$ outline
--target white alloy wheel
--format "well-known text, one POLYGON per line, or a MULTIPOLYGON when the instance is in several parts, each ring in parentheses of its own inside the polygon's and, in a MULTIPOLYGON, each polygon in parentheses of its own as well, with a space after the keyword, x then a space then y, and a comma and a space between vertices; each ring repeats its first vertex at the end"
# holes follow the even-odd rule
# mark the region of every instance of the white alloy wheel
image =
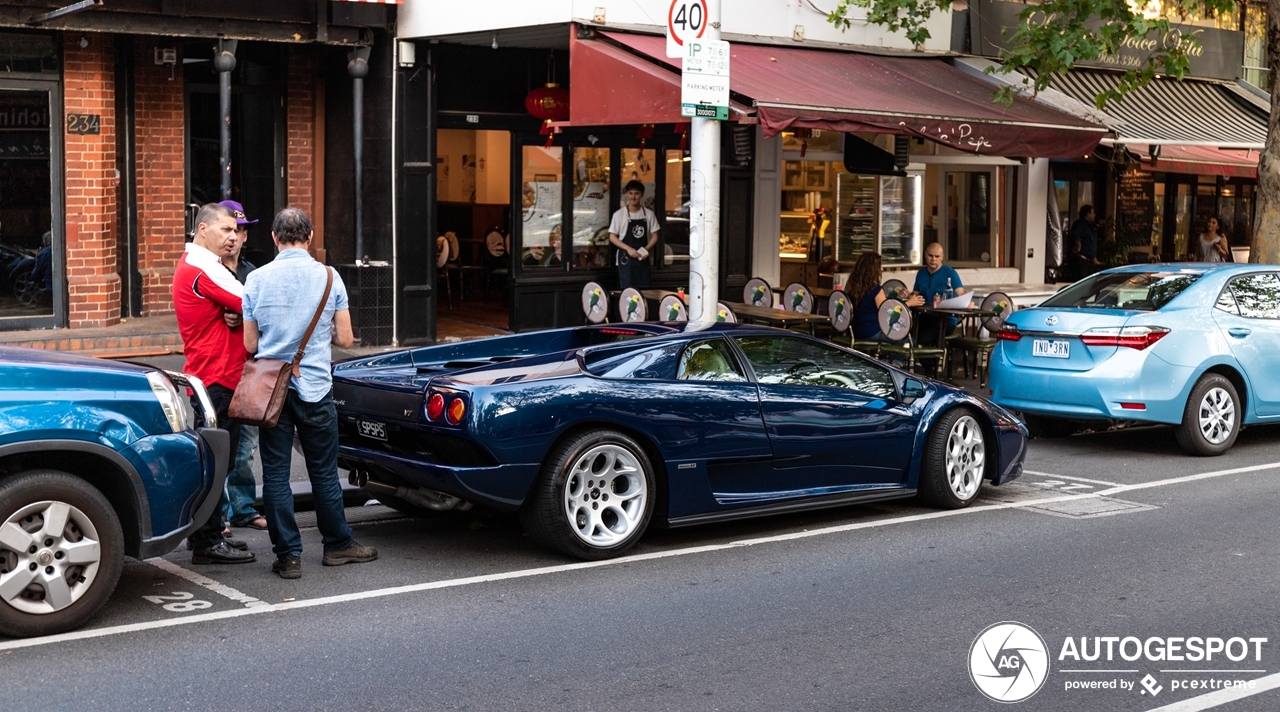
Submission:
POLYGON ((1214 445, 1220 445, 1228 439, 1235 429, 1236 412, 1234 400, 1225 390, 1219 387, 1214 387, 1204 393, 1197 410, 1198 424, 1203 437, 1210 443, 1214 445))
POLYGON ((648 481, 635 455, 622 446, 612 443, 603 443, 585 451, 573 462, 564 480, 563 510, 571 529, 582 542, 592 547, 607 548, 618 544, 629 538, 644 522, 649 491, 648 481))
POLYGON ((985 471, 985 441, 980 427, 972 416, 965 414, 954 421, 948 435, 946 446, 945 464, 947 483, 953 495, 959 500, 966 501, 972 498, 980 488, 985 471))
POLYGON ((98 532, 89 517, 77 507, 58 501, 38 501, 18 509, 0 525, 0 601, 24 613, 40 615, 61 611, 79 600, 92 586, 100 567, 102 552, 98 532))

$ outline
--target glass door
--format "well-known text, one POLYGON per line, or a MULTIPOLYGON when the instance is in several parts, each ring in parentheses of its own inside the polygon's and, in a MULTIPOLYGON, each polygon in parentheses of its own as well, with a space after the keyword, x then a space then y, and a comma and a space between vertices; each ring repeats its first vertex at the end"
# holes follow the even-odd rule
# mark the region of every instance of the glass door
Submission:
POLYGON ((62 150, 53 133, 57 90, 55 83, 11 80, 0 83, 0 131, 4 144, 0 156, 0 328, 13 329, 56 325, 56 317, 63 312, 64 272, 62 223, 53 221, 53 215, 61 216, 62 150))
POLYGON ((942 182, 942 194, 940 202, 945 206, 945 228, 944 247, 946 251, 946 259, 951 262, 993 264, 996 248, 995 241, 998 234, 998 219, 999 211, 995 168, 969 171, 947 171, 942 182))

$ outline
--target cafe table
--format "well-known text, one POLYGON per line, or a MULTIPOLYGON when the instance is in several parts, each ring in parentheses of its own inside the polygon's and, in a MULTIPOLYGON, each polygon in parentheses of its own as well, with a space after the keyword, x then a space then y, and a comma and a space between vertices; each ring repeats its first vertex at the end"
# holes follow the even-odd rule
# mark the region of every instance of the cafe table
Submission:
POLYGON ((725 302, 739 321, 773 326, 786 329, 795 326, 807 326, 811 334, 816 334, 816 324, 829 322, 829 317, 816 314, 806 314, 765 307, 761 307, 735 302, 725 302))

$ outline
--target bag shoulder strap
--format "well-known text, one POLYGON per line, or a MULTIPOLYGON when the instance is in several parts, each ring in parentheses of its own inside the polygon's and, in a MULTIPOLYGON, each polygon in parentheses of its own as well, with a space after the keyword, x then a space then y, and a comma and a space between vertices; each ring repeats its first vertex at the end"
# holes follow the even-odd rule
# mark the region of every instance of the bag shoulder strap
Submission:
POLYGON ((294 376, 300 376, 299 365, 304 356, 306 346, 327 304, 333 281, 333 271, 332 267, 326 267, 327 281, 324 292, 314 315, 303 337, 298 350, 292 362, 292 371, 294 376))

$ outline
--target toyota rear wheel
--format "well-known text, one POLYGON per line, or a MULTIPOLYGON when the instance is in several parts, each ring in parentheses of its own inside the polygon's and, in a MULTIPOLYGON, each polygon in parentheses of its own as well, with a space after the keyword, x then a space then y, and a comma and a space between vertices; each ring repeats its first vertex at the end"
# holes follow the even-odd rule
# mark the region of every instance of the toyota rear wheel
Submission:
POLYGON ((987 445, 985 435, 973 412, 966 409, 954 409, 944 414, 934 425, 928 436, 919 478, 918 491, 920 498, 932 505, 952 509, 967 507, 977 498, 987 467, 987 445))
POLYGON ((1233 384, 1225 376, 1210 373, 1204 376, 1198 381, 1188 397, 1182 422, 1174 428, 1179 445, 1189 454, 1205 456, 1218 456, 1232 447, 1240 431, 1242 413, 1238 394, 1233 384))
POLYGON ((89 620, 109 598, 119 580, 123 564, 123 535, 118 516, 103 494, 80 478, 56 470, 31 470, 0 483, 0 634, 18 637, 46 635, 72 630, 89 620))
POLYGON ((632 438, 611 429, 584 433, 570 439, 555 448, 544 464, 543 473, 532 495, 521 512, 522 523, 531 536, 540 543, 559 552, 585 560, 598 560, 616 556, 635 544, 643 534, 651 519, 655 489, 652 466, 643 448, 632 438))

